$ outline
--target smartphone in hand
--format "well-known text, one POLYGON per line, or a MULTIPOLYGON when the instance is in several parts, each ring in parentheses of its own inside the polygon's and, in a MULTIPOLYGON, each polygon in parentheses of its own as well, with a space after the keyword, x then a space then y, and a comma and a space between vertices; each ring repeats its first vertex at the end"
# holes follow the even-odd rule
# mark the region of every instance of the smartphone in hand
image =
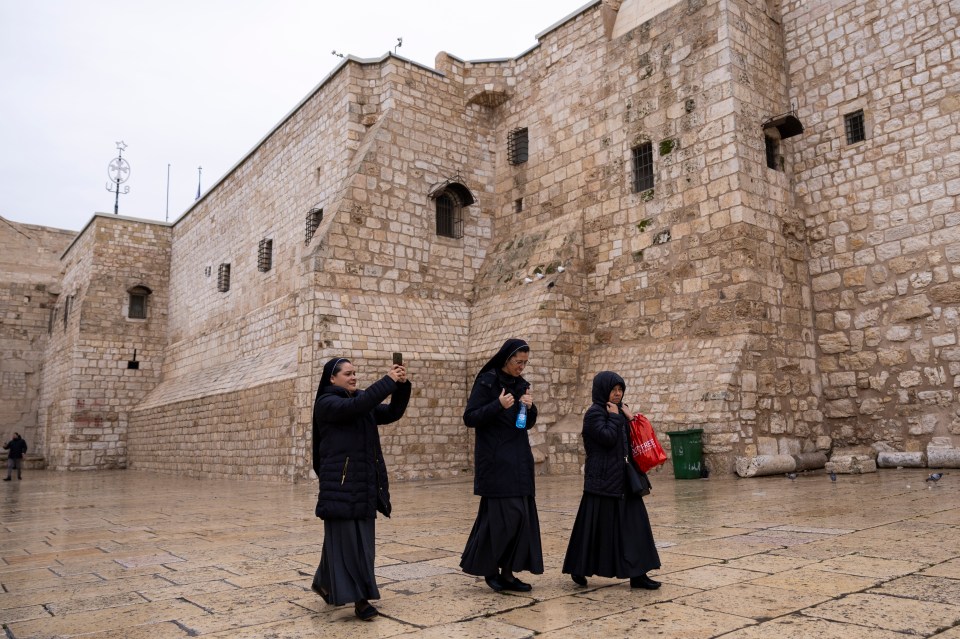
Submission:
POLYGON ((394 352, 392 356, 392 364, 397 365, 403 366, 403 357, 402 353, 398 352, 394 352))

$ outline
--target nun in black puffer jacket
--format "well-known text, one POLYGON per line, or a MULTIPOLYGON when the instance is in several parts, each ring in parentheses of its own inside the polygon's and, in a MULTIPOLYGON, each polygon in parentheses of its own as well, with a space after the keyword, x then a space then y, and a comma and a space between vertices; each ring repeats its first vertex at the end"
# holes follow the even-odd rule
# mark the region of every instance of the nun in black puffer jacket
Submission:
POLYGON ((506 590, 528 592, 533 587, 515 577, 514 572, 521 571, 543 574, 543 564, 539 522, 535 501, 534 462, 527 431, 536 425, 537 410, 530 393, 530 384, 521 376, 530 356, 530 348, 524 340, 510 338, 481 369, 477 376, 463 417, 464 423, 475 431, 475 466, 474 493, 481 497, 478 514, 462 555, 461 568, 468 574, 485 577, 488 586, 498 592, 506 590), (517 422, 522 406, 526 411, 526 423, 517 422))
POLYGON ((320 485, 315 514, 324 521, 324 539, 321 560, 311 587, 329 604, 338 605, 355 602, 355 615, 368 621, 379 613, 367 600, 380 598, 374 573, 375 521, 377 511, 389 517, 391 509, 387 474, 380 443, 378 425, 394 422, 401 418, 409 401, 411 390, 404 366, 393 365, 386 375, 365 390, 357 390, 356 369, 347 358, 337 358, 329 360, 324 367, 315 402, 313 417, 313 467, 320 485), (389 395, 392 399, 388 405, 382 403, 389 395))
MULTIPOLYGON (((586 455, 584 478, 584 491, 567 549, 562 572, 571 575, 574 582, 582 586, 588 585, 586 577, 594 575, 621 579, 629 578, 632 588, 655 589, 661 585, 647 576, 647 572, 661 567, 643 497, 630 492, 627 465, 632 463, 629 440, 629 429, 633 415, 623 399, 626 383, 616 372, 602 371, 595 376, 592 387, 592 403, 584 415, 582 434, 586 455)), ((634 470, 645 480, 646 476, 634 466, 634 470)))

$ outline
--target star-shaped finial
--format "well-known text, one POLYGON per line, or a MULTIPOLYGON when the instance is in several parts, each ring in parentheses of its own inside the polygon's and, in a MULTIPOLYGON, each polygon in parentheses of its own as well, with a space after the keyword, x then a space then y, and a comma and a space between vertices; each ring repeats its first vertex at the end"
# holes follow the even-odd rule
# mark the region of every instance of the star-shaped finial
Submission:
POLYGON ((119 151, 124 151, 127 147, 127 146, 123 140, 116 142, 116 146, 119 151))

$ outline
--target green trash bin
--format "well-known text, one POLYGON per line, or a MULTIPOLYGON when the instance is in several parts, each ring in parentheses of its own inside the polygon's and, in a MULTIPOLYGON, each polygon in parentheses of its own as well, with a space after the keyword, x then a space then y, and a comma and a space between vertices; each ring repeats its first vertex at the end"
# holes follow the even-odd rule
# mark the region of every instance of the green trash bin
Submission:
POLYGON ((671 454, 675 479, 701 479, 703 465, 702 456, 703 449, 702 438, 703 429, 692 429, 681 431, 667 432, 671 443, 671 454))

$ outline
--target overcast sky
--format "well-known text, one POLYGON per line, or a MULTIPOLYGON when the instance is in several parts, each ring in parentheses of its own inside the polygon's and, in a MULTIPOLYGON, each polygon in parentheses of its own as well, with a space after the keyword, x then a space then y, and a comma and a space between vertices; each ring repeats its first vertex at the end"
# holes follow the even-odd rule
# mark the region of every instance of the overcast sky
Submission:
POLYGON ((378 58, 404 40, 397 54, 432 68, 440 50, 468 60, 514 57, 536 43, 535 35, 585 5, 588 0, 485 0, 463 1, 414 0, 333 2, 312 0, 0 0, 0 216, 17 221, 79 231, 95 212, 113 213, 114 198, 107 169, 121 140, 128 145, 122 156, 130 163, 129 194, 120 194, 119 215, 164 220, 167 212, 167 171, 170 164, 169 221, 175 221, 195 200, 200 165, 203 191, 212 186, 340 62, 332 50, 365 58, 378 58))

